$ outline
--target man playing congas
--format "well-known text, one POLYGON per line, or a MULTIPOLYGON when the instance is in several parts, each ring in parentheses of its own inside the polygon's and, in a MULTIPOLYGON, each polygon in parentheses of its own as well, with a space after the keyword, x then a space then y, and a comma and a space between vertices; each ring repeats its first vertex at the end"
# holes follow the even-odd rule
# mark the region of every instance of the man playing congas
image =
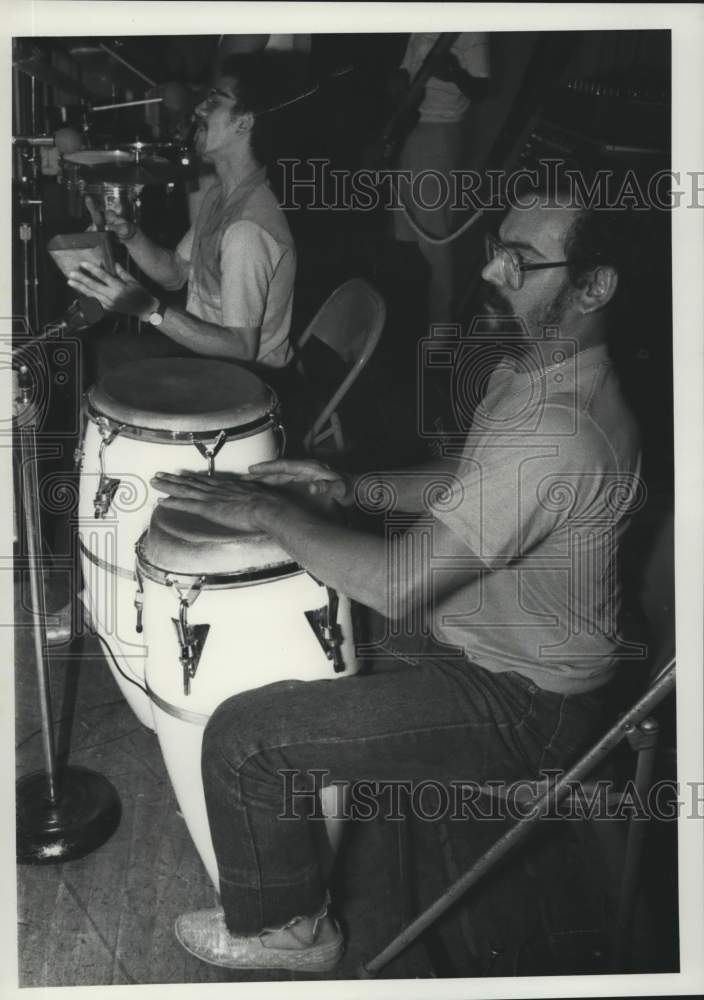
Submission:
POLYGON ((296 254, 288 224, 266 179, 267 142, 274 112, 281 101, 281 88, 264 52, 230 57, 223 62, 221 75, 194 113, 200 121, 194 139, 198 156, 213 164, 217 178, 205 194, 196 220, 174 251, 156 246, 135 223, 108 211, 104 220, 141 270, 168 292, 189 284, 186 309, 177 308, 152 295, 118 264, 114 277, 88 262, 72 273, 68 282, 75 290, 98 299, 105 309, 140 317, 178 344, 200 355, 257 363, 269 369, 282 369, 291 359, 290 331, 296 254))
POLYGON ((273 462, 255 466, 246 477, 156 476, 153 485, 168 495, 164 508, 199 515, 231 530, 265 532, 314 577, 387 616, 393 626, 423 619, 433 638, 363 674, 337 681, 279 682, 233 696, 220 705, 205 728, 202 761, 205 796, 218 869, 222 908, 185 914, 176 921, 176 935, 187 950, 208 963, 235 968, 277 968, 320 972, 332 968, 342 952, 342 936, 328 909, 325 879, 311 828, 316 774, 326 787, 342 786, 353 802, 356 783, 435 781, 443 785, 538 780, 543 769, 565 767, 586 747, 603 721, 620 645, 616 620, 619 586, 612 568, 639 482, 640 455, 637 428, 623 400, 606 348, 607 319, 631 246, 623 235, 628 213, 567 208, 553 202, 508 213, 496 238, 487 240, 484 314, 495 318, 520 317, 523 336, 507 341, 467 435, 454 454, 427 469, 350 481, 315 462, 273 462), (335 497, 342 503, 387 499, 387 538, 339 526, 302 508, 279 485, 307 481, 311 492, 335 497), (560 329, 560 339, 542 335, 545 328, 560 329), (310 812, 291 819, 293 804, 310 812), (394 511, 411 512, 395 522, 394 511))

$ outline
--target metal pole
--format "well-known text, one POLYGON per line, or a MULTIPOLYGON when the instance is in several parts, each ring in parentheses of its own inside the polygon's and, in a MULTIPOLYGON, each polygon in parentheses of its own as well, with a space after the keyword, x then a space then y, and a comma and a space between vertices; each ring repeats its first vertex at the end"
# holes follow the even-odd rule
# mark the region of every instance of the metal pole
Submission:
POLYGON ((50 799, 53 804, 57 802, 55 754, 53 739, 53 723, 47 655, 45 596, 42 577, 41 536, 37 466, 36 433, 34 425, 19 430, 22 484, 29 563, 30 585, 33 619, 33 628, 39 699, 40 703, 42 744, 44 755, 47 786, 50 799))
POLYGON ((573 783, 582 779, 617 745, 627 736, 628 731, 650 713, 675 686, 675 658, 673 657, 648 690, 624 716, 567 772, 534 801, 531 813, 519 821, 505 834, 459 879, 440 897, 398 935, 374 958, 359 968, 359 978, 371 978, 390 961, 398 955, 453 905, 467 890, 473 886, 505 855, 516 845, 525 839, 547 808, 560 801, 573 783))
POLYGON ((157 86, 156 82, 150 78, 116 53, 116 52, 106 45, 101 43, 99 47, 107 53, 114 59, 119 62, 152 87, 157 86))

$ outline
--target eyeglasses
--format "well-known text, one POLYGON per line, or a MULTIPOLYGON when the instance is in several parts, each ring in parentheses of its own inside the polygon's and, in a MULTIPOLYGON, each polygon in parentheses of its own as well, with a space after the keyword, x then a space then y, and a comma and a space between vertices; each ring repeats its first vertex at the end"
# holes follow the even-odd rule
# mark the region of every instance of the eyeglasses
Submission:
POLYGON ((219 106, 220 102, 219 98, 225 98, 236 103, 237 99, 232 95, 216 87, 211 87, 207 93, 202 103, 205 109, 209 111, 219 106))
POLYGON ((501 264, 503 279, 510 288, 516 290, 522 287, 524 280, 524 272, 548 269, 568 265, 569 261, 530 263, 525 263, 518 252, 507 247, 489 233, 485 238, 485 247, 488 264, 498 258, 501 264))

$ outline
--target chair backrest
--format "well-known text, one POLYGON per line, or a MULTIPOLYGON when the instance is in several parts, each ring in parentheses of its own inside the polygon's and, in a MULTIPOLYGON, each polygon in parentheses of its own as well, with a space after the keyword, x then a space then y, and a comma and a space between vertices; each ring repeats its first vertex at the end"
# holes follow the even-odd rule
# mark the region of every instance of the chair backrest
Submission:
POLYGON ((304 446, 308 452, 333 437, 338 453, 344 449, 344 440, 337 410, 341 402, 375 350, 385 323, 386 309, 384 299, 371 285, 362 279, 351 279, 335 290, 321 307, 299 340, 297 351, 300 359, 307 343, 314 338, 334 353, 343 365, 345 374, 315 419, 304 439, 304 446))
POLYGON ((375 348, 384 325, 386 314, 385 303, 380 294, 365 280, 357 278, 349 280, 337 288, 323 304, 302 335, 298 344, 299 351, 311 337, 315 337, 327 345, 348 365, 359 363, 364 364, 375 348))

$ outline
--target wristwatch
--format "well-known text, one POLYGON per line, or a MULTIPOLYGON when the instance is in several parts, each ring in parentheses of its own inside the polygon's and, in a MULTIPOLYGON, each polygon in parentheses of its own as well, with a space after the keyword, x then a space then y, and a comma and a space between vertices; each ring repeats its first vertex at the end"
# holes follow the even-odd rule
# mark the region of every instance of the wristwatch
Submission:
POLYGON ((153 326, 158 327, 162 324, 167 305, 163 300, 157 300, 156 308, 151 312, 147 318, 148 322, 153 326))

